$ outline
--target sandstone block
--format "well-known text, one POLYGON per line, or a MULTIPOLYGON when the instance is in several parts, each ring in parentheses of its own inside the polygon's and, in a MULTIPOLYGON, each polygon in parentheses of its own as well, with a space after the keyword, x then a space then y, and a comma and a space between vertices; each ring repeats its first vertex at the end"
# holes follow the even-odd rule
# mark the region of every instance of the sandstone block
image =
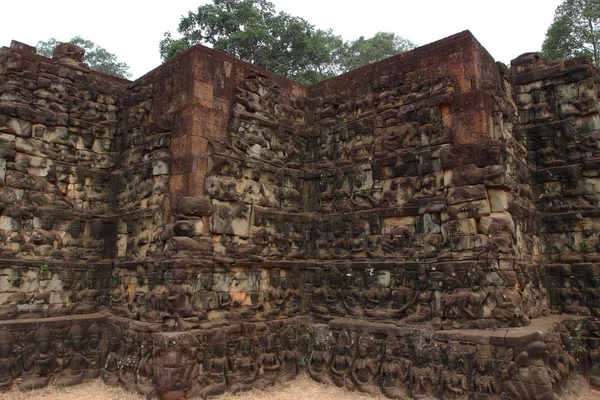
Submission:
POLYGON ((453 187, 448 190, 447 199, 447 204, 450 205, 478 200, 487 199, 487 194, 484 185, 476 185, 474 186, 469 186, 453 187))
POLYGON ((491 188, 487 191, 490 204, 491 212, 502 212, 508 210, 509 200, 509 194, 505 190, 501 189, 493 189, 491 188))
POLYGON ((487 234, 491 235, 499 233, 514 233, 514 223, 513 219, 511 215, 507 213, 493 213, 489 216, 480 218, 478 225, 478 232, 482 234, 487 234))
POLYGON ((176 208, 177 212, 183 215, 194 216, 209 216, 214 212, 213 206, 210 199, 206 197, 182 197, 179 201, 176 208))

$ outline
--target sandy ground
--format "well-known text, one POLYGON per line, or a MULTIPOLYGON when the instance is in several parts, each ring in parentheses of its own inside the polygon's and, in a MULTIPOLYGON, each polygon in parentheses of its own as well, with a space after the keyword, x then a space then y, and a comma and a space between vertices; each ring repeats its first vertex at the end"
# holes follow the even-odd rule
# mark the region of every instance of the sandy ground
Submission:
MULTIPOLYGON (((306 374, 302 374, 295 381, 282 385, 278 385, 262 391, 253 391, 237 395, 225 395, 214 398, 216 400, 341 400, 364 400, 373 398, 338 388, 334 386, 325 386, 312 381, 306 374)), ((39 390, 27 392, 20 392, 15 388, 0 395, 0 400, 113 400, 144 400, 144 398, 136 394, 129 393, 117 388, 106 386, 101 381, 97 380, 76 386, 67 388, 50 387, 39 390)), ((600 400, 600 392, 586 387, 579 394, 567 398, 586 400, 600 400)))

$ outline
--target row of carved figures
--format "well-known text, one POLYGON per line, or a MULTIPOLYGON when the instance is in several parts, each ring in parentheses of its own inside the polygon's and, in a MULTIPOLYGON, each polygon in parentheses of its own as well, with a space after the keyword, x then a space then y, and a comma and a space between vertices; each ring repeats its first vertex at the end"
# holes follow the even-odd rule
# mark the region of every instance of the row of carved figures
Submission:
MULTIPOLYGON (((294 379, 302 367, 306 365, 309 375, 318 382, 332 382, 338 386, 374 395, 381 393, 390 398, 403 398, 425 396, 454 399, 466 398, 474 392, 496 395, 505 394, 517 399, 546 398, 567 385, 577 367, 577 362, 566 350, 568 344, 560 336, 539 334, 526 346, 509 359, 497 360, 476 356, 474 346, 472 351, 458 351, 450 345, 436 345, 427 341, 413 345, 391 333, 385 340, 376 341, 366 332, 353 341, 346 330, 338 334, 331 348, 318 332, 313 336, 282 322, 270 327, 263 323, 250 324, 238 332, 217 328, 200 333, 196 339, 161 346, 149 336, 128 330, 122 331, 114 326, 104 329, 94 322, 86 328, 76 324, 68 328, 50 328, 43 326, 28 334, 0 329, 0 389, 8 389, 17 377, 19 389, 37 389, 52 383, 58 386, 75 385, 85 380, 101 377, 105 383, 138 392, 148 397, 166 393, 181 392, 182 396, 208 397, 227 392, 240 392, 294 379), (307 352, 309 341, 311 350, 307 352)), ((326 335, 333 338, 328 328, 326 335)))
POLYGON ((477 358, 472 354, 457 354, 450 348, 431 346, 418 350, 410 349, 393 334, 388 335, 381 351, 377 351, 369 335, 365 333, 358 338, 355 350, 347 333, 343 331, 338 337, 335 345, 330 350, 326 341, 315 341, 307 363, 308 372, 313 379, 321 383, 333 383, 337 386, 366 393, 373 396, 381 394, 393 399, 423 398, 468 399, 474 392, 489 395, 507 395, 515 399, 553 399, 553 391, 559 391, 567 385, 569 380, 576 376, 576 360, 559 346, 550 352, 551 347, 538 337, 517 354, 514 360, 504 361, 477 358), (442 363, 442 353, 445 359, 442 363))
POLYGON ((157 338, 112 326, 102 327, 94 322, 86 330, 77 324, 69 328, 50 328, 43 326, 30 334, 14 333, 6 329, 0 330, 0 390, 9 389, 18 377, 18 388, 23 390, 36 389, 52 384, 58 386, 72 386, 87 380, 101 377, 106 384, 137 392, 147 397, 164 393, 181 392, 185 397, 199 396, 203 398, 226 392, 236 392, 259 388, 294 379, 299 371, 301 359, 298 347, 298 330, 283 326, 276 335, 264 324, 244 333, 238 332, 228 339, 227 330, 215 329, 208 334, 203 330, 194 345, 171 346, 174 342, 166 340, 167 346, 157 346, 157 338))

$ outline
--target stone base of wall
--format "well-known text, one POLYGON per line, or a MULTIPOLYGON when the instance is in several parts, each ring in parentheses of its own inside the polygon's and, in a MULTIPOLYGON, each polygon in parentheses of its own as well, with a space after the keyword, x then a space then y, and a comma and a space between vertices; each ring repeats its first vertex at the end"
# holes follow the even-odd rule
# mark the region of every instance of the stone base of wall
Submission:
POLYGON ((229 324, 207 323, 199 329, 182 332, 163 332, 161 324, 138 321, 96 313, 75 316, 5 321, 0 323, 0 388, 9 388, 18 377, 20 389, 36 389, 47 385, 68 386, 99 378, 109 385, 122 387, 149 397, 171 399, 212 396, 227 392, 239 392, 292 380, 305 367, 313 380, 375 395, 380 393, 389 398, 553 399, 566 393, 576 385, 580 374, 590 377, 590 383, 597 387, 600 380, 598 357, 600 322, 580 317, 553 316, 534 320, 526 327, 485 330, 436 330, 429 326, 402 326, 342 318, 321 325, 308 316, 279 319, 267 322, 229 324))
MULTIPOLYGON (((433 398, 456 399, 468 398, 487 399, 553 399, 554 394, 561 395, 575 383, 578 372, 578 361, 571 355, 576 342, 559 316, 534 320, 528 327, 487 330, 434 330, 429 327, 411 327, 369 323, 360 320, 344 319, 333 320, 326 325, 312 325, 314 339, 308 369, 311 376, 320 383, 330 381, 338 386, 374 395, 380 392, 389 398, 433 398)), ((586 324, 582 319, 577 323, 586 324)))

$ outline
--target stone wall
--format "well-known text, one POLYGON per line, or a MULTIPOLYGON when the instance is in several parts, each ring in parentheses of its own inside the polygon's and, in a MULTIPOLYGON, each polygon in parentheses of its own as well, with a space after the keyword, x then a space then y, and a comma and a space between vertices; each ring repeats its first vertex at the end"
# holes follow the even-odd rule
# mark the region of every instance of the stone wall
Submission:
MULTIPOLYGON (((512 169, 514 139, 507 126, 514 117, 510 98, 506 97, 507 84, 490 55, 471 37, 457 35, 413 52, 403 54, 323 82, 311 87, 314 109, 314 137, 308 170, 312 172, 308 193, 312 208, 321 212, 317 228, 311 233, 318 259, 329 269, 327 288, 314 291, 312 311, 319 314, 348 315, 369 319, 402 320, 408 324, 432 322, 439 328, 517 326, 542 313, 544 296, 523 296, 523 288, 530 285, 536 273, 530 257, 518 253, 514 218, 509 210, 519 177, 512 169), (316 300, 317 295, 339 296, 336 306, 328 311, 324 299, 316 300)), ((541 291, 538 283, 532 290, 541 291)))
POLYGON ((52 60, 36 55, 33 48, 16 42, 0 51, 0 317, 0 363, 6 363, 0 387, 21 376, 24 387, 74 384, 100 375, 106 383, 160 398, 206 397, 229 391, 237 392, 292 379, 303 366, 315 380, 394 398, 547 398, 568 393, 578 372, 598 385, 595 361, 599 285, 597 264, 595 143, 598 120, 597 70, 583 60, 551 62, 531 53, 517 58, 509 68, 496 63, 468 31, 311 86, 305 86, 198 45, 132 83, 88 70, 80 48, 61 44, 52 60))
POLYGON ((53 61, 36 55, 32 47, 13 42, 12 48, 3 48, 0 57, 0 138, 2 145, 0 181, 2 185, 0 227, 0 245, 3 268, 2 272, 0 309, 5 318, 46 316, 93 312, 97 306, 108 304, 112 259, 115 255, 112 242, 114 205, 110 198, 115 195, 112 179, 117 160, 116 140, 119 121, 127 93, 126 81, 91 71, 82 63, 59 52, 53 61))
POLYGON ((600 270, 598 264, 598 176, 597 161, 599 156, 597 140, 600 123, 597 82, 598 78, 597 70, 585 59, 551 62, 541 59, 535 54, 526 54, 513 61, 514 85, 519 112, 520 132, 522 139, 527 145, 529 165, 533 172, 530 188, 540 220, 541 253, 547 275, 547 284, 555 311, 583 315, 598 315, 600 295, 600 270))

